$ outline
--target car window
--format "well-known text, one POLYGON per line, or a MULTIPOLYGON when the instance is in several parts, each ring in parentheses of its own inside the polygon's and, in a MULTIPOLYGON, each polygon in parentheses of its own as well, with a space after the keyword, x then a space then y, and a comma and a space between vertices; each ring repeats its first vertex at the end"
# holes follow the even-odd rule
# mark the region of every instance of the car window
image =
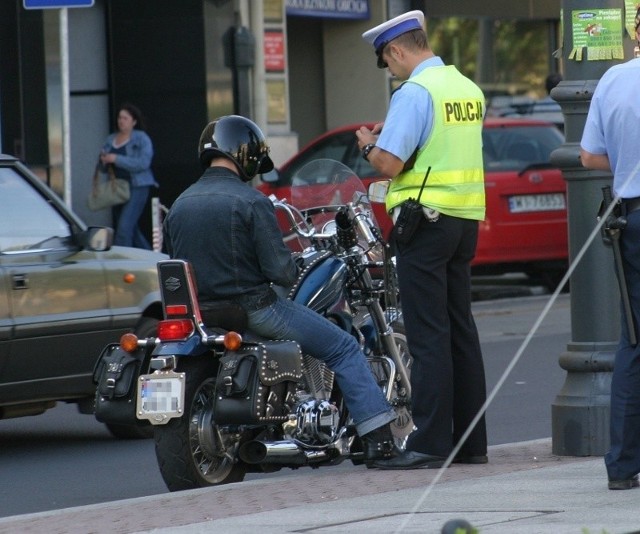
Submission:
POLYGON ((377 176, 380 174, 366 161, 362 158, 357 146, 357 139, 354 132, 343 132, 324 139, 300 153, 300 157, 281 173, 280 185, 290 185, 293 177, 299 169, 311 161, 321 159, 332 159, 343 163, 349 167, 361 178, 377 176))
POLYGON ((483 129, 483 154, 485 171, 508 171, 519 170, 531 164, 549 163, 551 153, 563 143, 564 139, 560 131, 553 126, 516 126, 518 127, 487 128, 483 129))
POLYGON ((370 163, 362 157, 362 153, 358 148, 357 143, 353 143, 347 155, 347 158, 344 163, 351 168, 356 174, 356 175, 362 179, 367 178, 380 177, 381 173, 372 167, 370 163))
POLYGON ((327 138, 313 145, 303 152, 300 153, 300 157, 295 160, 281 175, 281 185, 290 185, 292 182, 292 177, 296 174, 298 170, 311 161, 321 159, 331 159, 344 162, 345 155, 348 150, 349 139, 347 133, 343 133, 338 135, 327 138))
POLYGON ((0 218, 2 222, 0 226, 0 254, 15 251, 58 248, 68 241, 71 235, 71 230, 68 223, 52 205, 42 196, 21 176, 12 169, 8 168, 0 168, 0 218))

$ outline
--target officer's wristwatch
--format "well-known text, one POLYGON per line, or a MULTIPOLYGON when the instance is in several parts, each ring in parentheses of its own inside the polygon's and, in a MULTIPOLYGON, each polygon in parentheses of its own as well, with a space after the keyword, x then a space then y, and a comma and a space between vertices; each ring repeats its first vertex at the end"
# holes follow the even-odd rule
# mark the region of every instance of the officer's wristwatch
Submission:
POLYGON ((371 143, 365 145, 362 149, 362 157, 366 160, 368 161, 368 156, 371 151, 375 146, 375 144, 371 143))

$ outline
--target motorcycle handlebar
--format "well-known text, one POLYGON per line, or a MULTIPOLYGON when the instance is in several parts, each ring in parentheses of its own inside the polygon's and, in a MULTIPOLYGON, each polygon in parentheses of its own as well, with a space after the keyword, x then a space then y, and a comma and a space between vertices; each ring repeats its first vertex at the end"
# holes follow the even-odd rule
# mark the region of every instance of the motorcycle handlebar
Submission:
POLYGON ((300 210, 289 204, 284 199, 280 200, 275 197, 275 195, 270 195, 269 198, 276 209, 280 209, 284 212, 294 231, 303 238, 323 237, 316 233, 314 228, 309 226, 306 222, 300 210))
MULTIPOLYGON (((326 234, 320 233, 307 223, 305 217, 299 209, 291 205, 284 199, 279 200, 274 195, 270 195, 270 199, 276 209, 282 210, 285 214, 295 233, 304 238, 325 239, 330 239, 334 237, 334 233, 326 234)), ((373 223, 367 213, 359 209, 351 203, 347 205, 348 209, 348 216, 349 220, 354 222, 357 227, 360 234, 369 246, 373 246, 379 241, 378 232, 373 231, 373 223)), ((337 207, 332 207, 339 213, 341 208, 337 207)))

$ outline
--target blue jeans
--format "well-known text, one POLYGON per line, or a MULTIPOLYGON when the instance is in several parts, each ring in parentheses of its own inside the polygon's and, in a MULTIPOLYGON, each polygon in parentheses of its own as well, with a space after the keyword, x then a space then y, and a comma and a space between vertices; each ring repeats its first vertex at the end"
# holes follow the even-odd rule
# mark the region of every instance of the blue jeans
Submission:
POLYGON ((264 337, 274 339, 288 339, 298 342, 303 352, 323 361, 335 373, 336 379, 359 435, 365 434, 395 420, 396 414, 387 402, 380 388, 375 381, 368 363, 355 338, 319 314, 297 303, 279 297, 274 303, 261 309, 248 313, 249 325, 250 330, 264 337))
POLYGON ((129 201, 124 204, 113 207, 113 215, 116 227, 114 241, 114 245, 141 248, 150 250, 151 246, 139 228, 138 222, 144 210, 149 194, 150 186, 138 187, 130 187, 131 192, 129 201))

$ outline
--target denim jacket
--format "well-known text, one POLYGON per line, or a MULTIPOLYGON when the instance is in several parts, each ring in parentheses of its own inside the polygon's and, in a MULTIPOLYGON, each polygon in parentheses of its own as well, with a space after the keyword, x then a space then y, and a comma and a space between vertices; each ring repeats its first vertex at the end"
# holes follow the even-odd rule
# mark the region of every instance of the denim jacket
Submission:
POLYGON ((255 301, 271 291, 271 284, 289 287, 296 281, 297 267, 282 237, 271 201, 262 193, 243 181, 230 170, 219 167, 213 167, 206 170, 201 178, 182 193, 173 204, 164 221, 164 240, 170 257, 188 260, 194 269, 197 282, 198 293, 200 301, 227 299, 238 300, 242 305, 247 299, 255 301))
MULTIPOLYGON (((134 187, 151 186, 159 187, 155 179, 151 169, 151 163, 153 156, 153 146, 150 137, 143 131, 134 129, 131 133, 130 141, 125 145, 126 155, 118 155, 116 159, 115 166, 123 169, 129 173, 131 177, 131 185, 134 187)), ((116 133, 112 133, 107 138, 102 149, 105 152, 110 152, 116 133)), ((105 168, 100 169, 106 172, 105 168)))

